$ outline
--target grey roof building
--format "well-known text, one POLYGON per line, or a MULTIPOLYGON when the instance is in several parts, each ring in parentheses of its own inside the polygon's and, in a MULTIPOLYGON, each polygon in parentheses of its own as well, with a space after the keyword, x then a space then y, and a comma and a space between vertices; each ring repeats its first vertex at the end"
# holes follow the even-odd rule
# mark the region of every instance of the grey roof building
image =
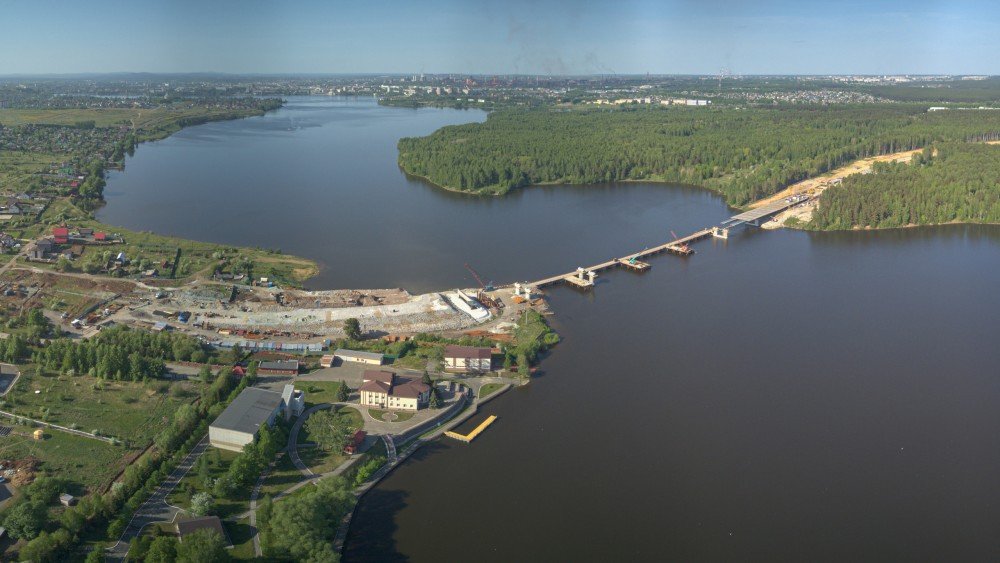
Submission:
POLYGON ((254 387, 248 387, 228 406, 209 427, 210 444, 224 450, 241 451, 246 444, 253 442, 258 431, 263 424, 271 425, 278 414, 282 412, 284 405, 281 393, 254 387))

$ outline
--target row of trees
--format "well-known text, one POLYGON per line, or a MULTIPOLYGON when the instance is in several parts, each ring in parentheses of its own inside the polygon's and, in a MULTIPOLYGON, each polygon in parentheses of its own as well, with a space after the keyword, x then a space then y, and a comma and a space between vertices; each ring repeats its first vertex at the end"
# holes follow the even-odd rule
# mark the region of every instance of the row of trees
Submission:
POLYGON ((409 173, 422 176, 439 185, 470 192, 502 193, 517 187, 541 183, 593 183, 648 179, 706 185, 722 192, 732 205, 741 205, 774 193, 789 184, 822 173, 859 158, 922 147, 935 141, 968 139, 1000 132, 1000 116, 995 112, 926 112, 926 106, 878 105, 768 109, 697 108, 589 110, 568 111, 515 109, 496 111, 483 123, 445 127, 426 137, 399 140, 399 165, 409 173))
POLYGON ((929 147, 909 164, 876 164, 872 174, 848 176, 839 187, 824 191, 812 220, 812 227, 828 230, 873 227, 889 228, 909 225, 936 224, 951 222, 1000 223, 1000 146, 968 143, 941 144, 935 157, 929 147))
POLYGON ((120 325, 104 330, 93 338, 86 340, 57 339, 34 353, 33 361, 46 370, 60 373, 89 374, 99 378, 136 381, 151 377, 160 377, 166 372, 165 361, 186 361, 196 359, 203 361, 208 360, 208 354, 201 343, 193 337, 179 333, 165 332, 156 333, 132 329, 120 325))
POLYGON ((260 428, 257 439, 253 442, 244 446, 243 450, 230 464, 226 473, 216 480, 213 485, 213 494, 217 497, 230 497, 253 486, 254 482, 273 459, 277 453, 287 442, 287 433, 279 423, 272 427, 265 425, 260 428))

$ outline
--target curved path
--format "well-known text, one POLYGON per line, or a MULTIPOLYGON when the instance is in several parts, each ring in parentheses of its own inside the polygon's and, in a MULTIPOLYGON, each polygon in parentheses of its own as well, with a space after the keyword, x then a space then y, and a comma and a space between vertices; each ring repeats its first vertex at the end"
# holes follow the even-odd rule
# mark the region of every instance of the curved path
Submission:
POLYGON ((310 415, 321 410, 329 409, 333 407, 333 403, 320 403, 305 410, 294 422, 289 435, 287 448, 290 459, 297 469, 306 477, 311 477, 315 475, 302 461, 298 453, 298 437, 304 423, 310 415))

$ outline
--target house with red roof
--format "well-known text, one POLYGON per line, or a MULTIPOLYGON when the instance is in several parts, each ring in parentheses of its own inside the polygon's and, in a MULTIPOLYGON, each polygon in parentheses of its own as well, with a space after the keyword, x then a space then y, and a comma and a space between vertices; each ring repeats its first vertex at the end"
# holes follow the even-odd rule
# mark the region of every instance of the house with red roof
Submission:
POLYGON ((55 244, 67 244, 69 235, 69 229, 65 226, 53 228, 53 236, 55 244))

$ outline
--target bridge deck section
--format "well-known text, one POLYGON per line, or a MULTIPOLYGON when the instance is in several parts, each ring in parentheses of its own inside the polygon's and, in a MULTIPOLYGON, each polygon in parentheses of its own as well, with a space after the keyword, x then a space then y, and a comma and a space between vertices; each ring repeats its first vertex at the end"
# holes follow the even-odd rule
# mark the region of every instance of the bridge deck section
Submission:
MULTIPOLYGON (((619 258, 610 260, 585 268, 586 271, 599 272, 614 267, 620 266, 622 262, 627 262, 633 259, 639 259, 664 252, 672 252, 684 255, 691 254, 690 250, 685 251, 686 244, 711 236, 712 229, 704 229, 687 236, 619 258)), ((576 275, 576 271, 558 275, 527 283, 525 286, 539 288, 563 281, 576 275)))

